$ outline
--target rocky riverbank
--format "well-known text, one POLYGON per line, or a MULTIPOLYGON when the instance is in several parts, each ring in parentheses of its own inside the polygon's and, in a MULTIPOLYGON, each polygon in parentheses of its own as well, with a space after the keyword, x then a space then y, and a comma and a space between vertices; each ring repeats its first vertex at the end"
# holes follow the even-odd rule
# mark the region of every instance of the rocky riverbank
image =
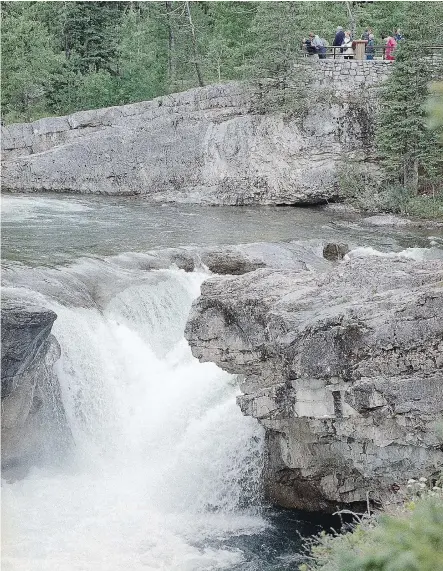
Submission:
POLYGON ((266 431, 267 458, 265 480, 268 497, 278 505, 301 509, 334 511, 338 505, 358 504, 370 500, 378 504, 391 499, 399 484, 412 477, 436 475, 443 465, 442 441, 435 428, 443 412, 443 264, 439 261, 420 262, 398 258, 371 257, 360 259, 351 258, 325 271, 259 269, 243 276, 210 279, 203 284, 201 296, 195 303, 186 329, 186 335, 195 356, 202 361, 212 361, 231 373, 239 375, 242 396, 237 400, 243 412, 258 419, 266 431))
MULTIPOLYGON (((340 172, 344 164, 352 163, 352 168, 376 175, 378 166, 372 157, 377 88, 387 75, 390 66, 383 62, 340 62, 319 60, 313 64, 302 109, 292 113, 283 113, 263 105, 263 98, 271 88, 268 83, 249 85, 237 83, 210 86, 129 105, 79 112, 69 116, 42 119, 33 123, 12 125, 2 128, 2 188, 14 192, 46 191, 132 195, 138 193, 150 201, 234 205, 259 204, 318 204, 340 197, 340 172)), ((295 72, 292 82, 297 89, 307 78, 295 72)))

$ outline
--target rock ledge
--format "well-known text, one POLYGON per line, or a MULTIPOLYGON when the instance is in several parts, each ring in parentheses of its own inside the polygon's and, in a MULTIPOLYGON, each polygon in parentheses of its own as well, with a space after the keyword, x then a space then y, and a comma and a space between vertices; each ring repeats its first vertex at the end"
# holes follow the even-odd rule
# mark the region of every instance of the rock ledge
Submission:
POLYGON ((396 258, 364 258, 345 261, 321 273, 297 269, 288 270, 260 269, 242 276, 213 278, 203 284, 201 295, 194 304, 185 332, 194 355, 202 361, 212 361, 227 371, 239 375, 242 392, 238 402, 244 414, 256 417, 266 430, 267 454, 265 481, 268 497, 278 505, 293 508, 333 511, 339 506, 366 502, 366 495, 375 503, 390 500, 398 485, 412 477, 436 475, 443 466, 442 440, 435 428, 443 413, 443 263, 439 261, 420 262, 396 258))

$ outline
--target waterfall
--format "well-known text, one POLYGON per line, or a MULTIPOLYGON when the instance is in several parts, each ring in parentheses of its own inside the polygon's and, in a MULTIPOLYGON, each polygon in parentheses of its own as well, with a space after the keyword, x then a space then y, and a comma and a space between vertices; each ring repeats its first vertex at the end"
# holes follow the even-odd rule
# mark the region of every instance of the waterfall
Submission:
POLYGON ((234 568, 244 558, 241 550, 229 545, 229 536, 257 533, 268 526, 256 510, 260 500, 260 475, 262 464, 262 431, 254 419, 243 417, 235 402, 238 391, 234 378, 210 363, 202 364, 193 358, 183 335, 187 315, 206 275, 171 269, 144 273, 144 279, 131 283, 101 304, 91 304, 86 307, 63 305, 52 298, 50 303, 58 316, 52 330, 61 347, 61 357, 56 366, 64 406, 73 441, 72 453, 61 468, 35 468, 25 479, 4 485, 4 569, 54 571, 93 570, 108 571, 153 569, 189 571, 234 568))

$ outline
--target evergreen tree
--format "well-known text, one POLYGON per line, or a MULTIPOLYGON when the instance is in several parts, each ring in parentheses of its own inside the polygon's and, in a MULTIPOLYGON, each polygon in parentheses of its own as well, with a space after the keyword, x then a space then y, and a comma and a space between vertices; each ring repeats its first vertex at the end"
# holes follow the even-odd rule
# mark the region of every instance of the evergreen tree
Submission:
POLYGON ((81 2, 73 1, 63 2, 47 2, 43 13, 46 18, 51 20, 51 26, 60 48, 64 52, 67 59, 75 56, 75 64, 74 69, 82 73, 95 72, 101 70, 107 71, 114 75, 118 73, 116 60, 117 56, 120 23, 123 12, 129 3, 123 2, 85 1, 81 2))
POLYGON ((7 121, 27 121, 47 114, 48 98, 52 74, 61 64, 62 58, 56 51, 54 42, 48 30, 42 23, 35 19, 31 3, 25 2, 15 6, 10 3, 6 6, 2 5, 2 14, 3 26, 1 39, 2 55, 1 85, 2 91, 2 117, 7 121))
POLYGON ((429 83, 433 75, 434 65, 431 57, 425 53, 421 44, 409 41, 399 47, 392 71, 381 92, 381 107, 377 135, 377 147, 390 182, 398 183, 413 194, 428 184, 437 184, 443 174, 443 159, 438 134, 435 130, 429 128, 426 115, 426 101, 429 95, 429 83))

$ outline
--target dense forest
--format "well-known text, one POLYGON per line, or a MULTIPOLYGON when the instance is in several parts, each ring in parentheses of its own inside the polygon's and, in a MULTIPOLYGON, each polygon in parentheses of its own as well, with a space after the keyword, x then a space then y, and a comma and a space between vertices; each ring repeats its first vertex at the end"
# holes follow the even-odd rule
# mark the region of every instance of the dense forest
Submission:
MULTIPOLYGON (((263 77, 280 79, 290 73, 301 54, 301 41, 312 31, 332 44, 337 25, 352 30, 357 39, 367 27, 372 28, 378 45, 395 29, 400 28, 405 39, 400 42, 393 71, 381 94, 381 111, 376 136, 377 147, 386 176, 385 189, 377 208, 398 211, 409 211, 418 193, 432 197, 430 215, 440 215, 443 172, 441 121, 430 127, 426 105, 430 92, 434 88, 434 109, 441 108, 442 92, 435 88, 435 80, 442 77, 443 50, 432 53, 425 46, 443 46, 443 2, 243 2, 171 1, 158 2, 81 2, 71 1, 49 2, 2 2, 2 123, 8 123, 34 120, 44 116, 68 114, 75 111, 136 102, 198 86, 233 80, 252 80, 263 77), (435 211, 436 198, 440 204, 435 211)), ((353 192, 361 186, 360 201, 364 208, 366 197, 374 208, 374 190, 354 176, 347 182, 353 192)), ((306 99, 306 78, 299 77, 299 90, 306 99)), ((288 104, 296 106, 299 93, 288 104)))
POLYGON ((431 44, 442 42, 443 2, 209 2, 205 1, 121 2, 61 2, 2 2, 2 115, 5 122, 29 121, 43 116, 65 114, 78 110, 135 102, 201 85, 230 80, 277 75, 299 55, 301 40, 312 30, 331 43, 337 26, 354 29, 357 38, 368 25, 373 29, 378 44, 382 44, 382 36, 400 26, 407 40, 431 44))

